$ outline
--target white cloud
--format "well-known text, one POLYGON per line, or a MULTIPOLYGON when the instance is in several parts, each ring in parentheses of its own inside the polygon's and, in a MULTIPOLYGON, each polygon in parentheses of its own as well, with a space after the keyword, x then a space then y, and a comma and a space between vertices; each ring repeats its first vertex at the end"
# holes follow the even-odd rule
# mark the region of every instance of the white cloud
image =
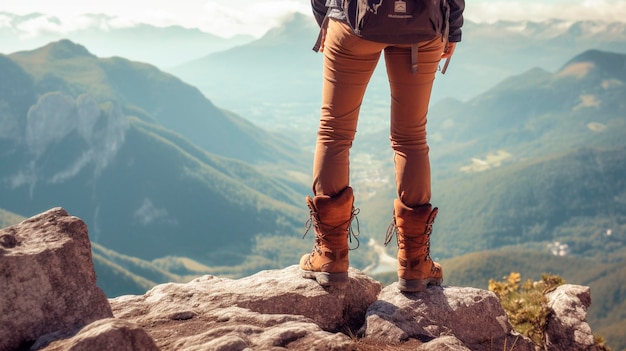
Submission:
POLYGON ((280 19, 287 14, 295 12, 311 13, 309 1, 295 0, 269 0, 254 2, 243 0, 226 2, 213 0, 187 0, 183 3, 166 0, 158 0, 154 1, 138 0, 130 2, 119 0, 103 1, 99 2, 79 0, 61 0, 53 2, 46 0, 33 0, 26 2, 22 0, 4 0, 2 11, 23 15, 36 12, 57 17, 61 20, 62 26, 55 26, 44 20, 24 26, 24 31, 34 34, 46 31, 66 32, 79 28, 83 28, 88 19, 84 14, 105 14, 115 17, 106 24, 112 27, 127 26, 137 23, 146 23, 158 26, 178 25, 190 28, 196 28, 225 37, 237 34, 249 34, 260 36, 279 23, 280 19))
POLYGON ((45 33, 63 33, 64 31, 63 27, 59 23, 52 21, 49 17, 45 16, 39 16, 41 17, 36 17, 23 22, 19 23, 16 27, 23 38, 35 37, 45 33))
POLYGON ((179 222, 174 219, 170 218, 167 209, 163 208, 157 208, 152 202, 149 198, 144 198, 143 202, 133 215, 134 219, 144 226, 156 223, 165 223, 175 225, 179 222))
POLYGON ((152 223, 158 219, 162 217, 167 217, 168 213, 167 209, 160 209, 156 208, 150 199, 146 198, 145 197, 141 205, 135 212, 133 216, 136 219, 143 225, 148 225, 152 223))
POLYGON ((494 22, 498 20, 522 20, 541 21, 555 18, 569 20, 602 20, 622 22, 626 20, 624 16, 626 13, 626 1, 620 0, 594 0, 570 1, 502 1, 484 1, 467 2, 465 14, 468 19, 477 22, 494 22))
MULTIPOLYGON (((99 23, 100 26, 123 27, 139 23, 146 23, 158 26, 178 25, 190 28, 196 28, 225 37, 237 34, 249 34, 260 36, 269 29, 277 25, 285 15, 295 12, 311 15, 310 2, 299 0, 232 0, 227 2, 215 0, 188 0, 182 1, 158 0, 135 0, 131 1, 119 0, 100 1, 68 0, 51 1, 47 0, 3 0, 2 11, 19 14, 25 14, 37 12, 58 17, 61 21, 60 25, 43 22, 32 23, 27 27, 28 33, 38 33, 42 31, 54 31, 66 32, 92 23, 86 14, 105 14, 113 17, 104 22, 99 23)), ((499 20, 525 20, 540 21, 555 18, 570 20, 595 20, 626 21, 626 0, 532 0, 526 1, 486 0, 466 1, 466 19, 477 22, 493 22, 499 20)), ((7 18, 0 17, 0 26, 6 25, 7 18)))
POLYGON ((88 150, 79 157, 75 159, 69 164, 64 168, 60 170, 53 175, 47 179, 47 182, 53 184, 58 184, 63 183, 68 180, 74 177, 78 174, 87 166, 92 162, 93 158, 93 150, 88 150))
MULTIPOLYGON (((59 18, 53 15, 46 14, 32 17, 27 20, 21 21, 12 25, 7 23, 7 27, 13 26, 22 39, 35 38, 44 34, 63 34, 78 30, 97 27, 106 30, 112 27, 127 27, 135 25, 135 23, 124 21, 115 17, 106 17, 87 15, 79 15, 72 17, 59 18)), ((3 24, 2 20, 0 17, 0 28, 3 24)))
POLYGON ((0 28, 7 28, 11 27, 11 19, 10 17, 6 15, 0 14, 0 28))
POLYGON ((311 13, 309 1, 275 0, 270 0, 262 2, 241 1, 229 2, 227 7, 223 1, 210 0, 205 3, 204 10, 206 15, 209 20, 201 22, 198 26, 204 30, 222 36, 229 36, 240 33, 244 33, 259 36, 263 34, 269 29, 278 25, 283 17, 294 12, 311 13))
MULTIPOLYGON (((21 170, 16 174, 8 178, 9 185, 12 190, 20 187, 24 185, 35 184, 37 179, 37 178, 32 169, 34 165, 31 164, 28 169, 21 170)), ((32 190, 31 195, 32 197, 32 190)))

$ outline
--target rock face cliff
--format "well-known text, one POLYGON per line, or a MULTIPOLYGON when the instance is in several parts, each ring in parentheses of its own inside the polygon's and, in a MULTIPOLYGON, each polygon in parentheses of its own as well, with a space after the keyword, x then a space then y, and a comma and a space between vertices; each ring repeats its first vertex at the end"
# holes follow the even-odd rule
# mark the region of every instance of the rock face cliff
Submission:
MULTIPOLYGON (((350 270, 350 283, 344 288, 323 289, 315 281, 300 278, 297 266, 262 272, 237 280, 204 276, 184 284, 161 284, 141 295, 131 295, 108 299, 97 286, 86 224, 60 208, 55 208, 16 225, 0 230, 0 351, 21 350, 287 350, 539 350, 530 340, 514 332, 496 296, 489 291, 460 287, 433 287, 422 293, 406 294, 399 292, 394 284, 384 287, 355 268, 350 270)), ((586 320, 586 311, 591 301, 588 287, 563 284, 548 296, 552 314, 546 336, 548 350, 594 350, 593 336, 586 320)))

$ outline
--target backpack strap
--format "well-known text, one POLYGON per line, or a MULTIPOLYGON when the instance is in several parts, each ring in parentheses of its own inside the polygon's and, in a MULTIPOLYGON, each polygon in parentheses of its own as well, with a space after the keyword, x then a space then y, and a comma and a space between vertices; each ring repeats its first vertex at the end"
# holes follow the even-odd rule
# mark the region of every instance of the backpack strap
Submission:
POLYGON ((411 47, 411 70, 413 74, 417 73, 418 69, 418 44, 412 44, 411 47))
POLYGON ((444 74, 446 73, 451 57, 450 57, 448 58, 447 58, 445 63, 442 69, 441 68, 441 73, 444 74))
POLYGON ((329 20, 329 15, 332 9, 333 8, 329 7, 328 8, 327 12, 321 24, 319 33, 315 44, 312 50, 316 52, 319 52, 323 45, 325 38, 328 26, 329 20))

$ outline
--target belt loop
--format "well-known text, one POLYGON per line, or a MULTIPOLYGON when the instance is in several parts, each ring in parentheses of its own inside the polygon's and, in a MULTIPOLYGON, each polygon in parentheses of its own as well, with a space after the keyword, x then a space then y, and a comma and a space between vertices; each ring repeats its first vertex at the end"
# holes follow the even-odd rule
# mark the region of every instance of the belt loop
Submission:
POLYGON ((418 69, 418 44, 413 44, 411 47, 411 69, 413 74, 417 73, 418 69))

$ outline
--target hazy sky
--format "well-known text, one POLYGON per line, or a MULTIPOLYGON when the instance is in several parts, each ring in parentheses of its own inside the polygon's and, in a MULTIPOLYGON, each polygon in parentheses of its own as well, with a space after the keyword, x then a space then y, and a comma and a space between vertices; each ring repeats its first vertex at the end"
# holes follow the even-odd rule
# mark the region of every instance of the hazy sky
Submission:
MULTIPOLYGON (((49 28, 51 23, 39 23, 49 27, 45 30, 65 30, 88 25, 88 20, 82 14, 90 13, 109 14, 117 19, 106 25, 125 26, 140 22, 162 26, 176 24, 186 27, 193 27, 222 36, 228 36, 239 33, 260 36, 268 29, 276 25, 284 15, 295 11, 310 14, 310 0, 177 0, 54 0, 2 0, 0 11, 21 14, 37 12, 56 16, 60 18, 63 25, 58 28, 49 28)), ((605 19, 615 21, 626 21, 626 0, 467 0, 466 18, 473 21, 518 20, 532 20, 539 21, 551 18, 557 18, 574 20, 589 19, 605 19)), ((33 31, 40 30, 37 23, 31 23, 33 31)), ((0 28, 5 20, 0 14, 0 28)))

